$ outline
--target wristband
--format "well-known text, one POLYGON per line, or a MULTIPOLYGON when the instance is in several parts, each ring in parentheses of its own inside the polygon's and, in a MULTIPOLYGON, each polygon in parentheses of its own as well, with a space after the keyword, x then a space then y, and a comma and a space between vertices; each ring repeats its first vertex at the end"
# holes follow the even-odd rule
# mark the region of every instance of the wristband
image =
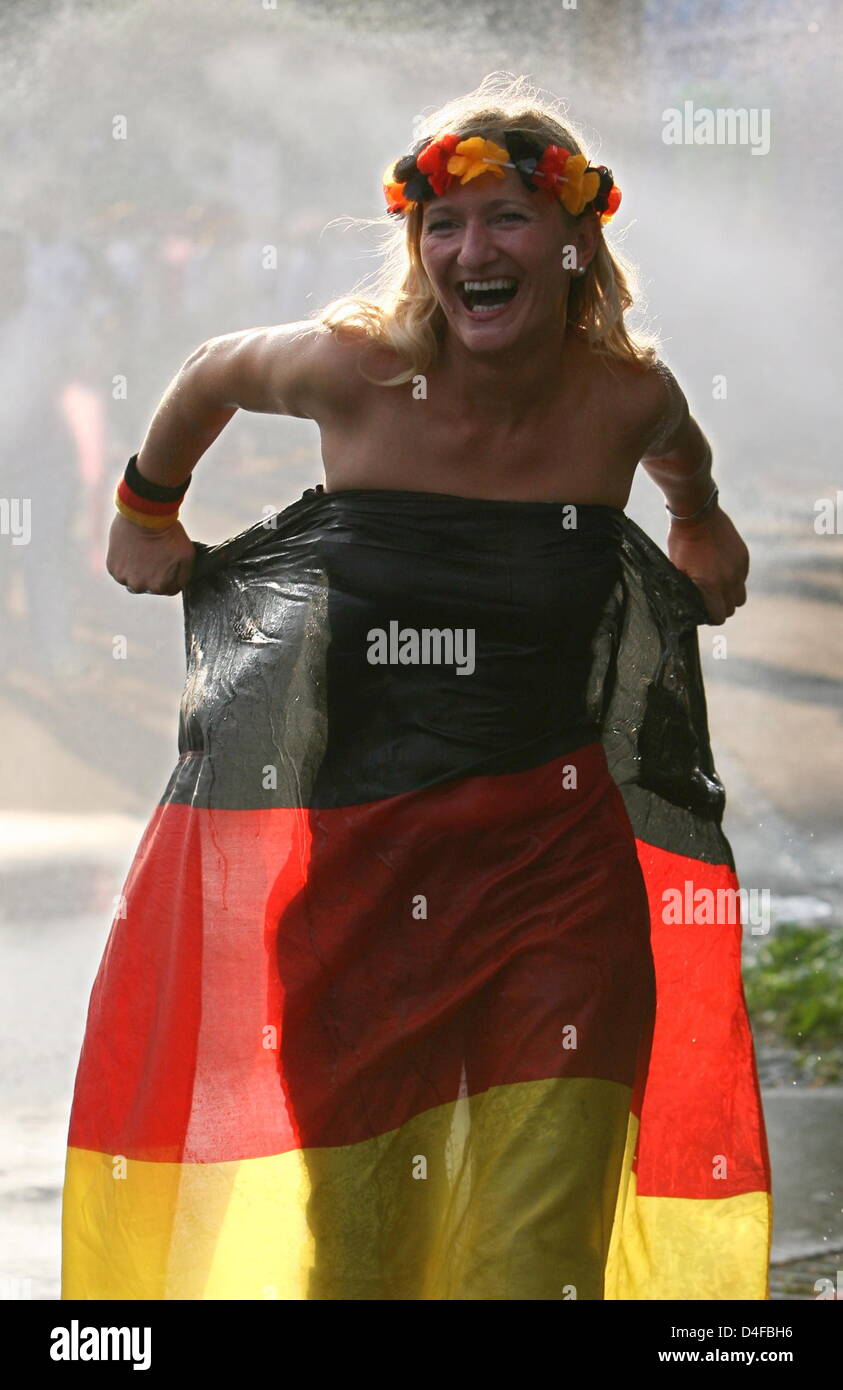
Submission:
POLYGON ((676 520, 685 521, 695 520, 703 515, 712 507, 719 497, 719 490, 717 485, 715 484, 710 495, 702 507, 695 513, 685 516, 680 515, 672 511, 669 506, 665 504, 667 510, 671 518, 676 520))
POLYGON ((135 524, 151 530, 164 530, 173 525, 178 517, 181 502, 191 482, 190 475, 182 484, 171 486, 155 483, 144 477, 137 468, 137 453, 130 458, 123 476, 118 483, 114 497, 115 505, 120 513, 135 524))

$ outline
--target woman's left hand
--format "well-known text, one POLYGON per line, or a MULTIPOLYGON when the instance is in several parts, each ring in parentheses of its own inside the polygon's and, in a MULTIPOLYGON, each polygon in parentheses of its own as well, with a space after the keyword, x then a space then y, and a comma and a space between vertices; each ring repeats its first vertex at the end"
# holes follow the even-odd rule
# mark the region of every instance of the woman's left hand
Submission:
POLYGON ((672 521, 668 538, 668 554, 673 564, 690 578, 702 592, 711 625, 720 625, 746 602, 746 580, 749 568, 749 553, 747 547, 728 516, 715 503, 714 507, 697 521, 672 521))

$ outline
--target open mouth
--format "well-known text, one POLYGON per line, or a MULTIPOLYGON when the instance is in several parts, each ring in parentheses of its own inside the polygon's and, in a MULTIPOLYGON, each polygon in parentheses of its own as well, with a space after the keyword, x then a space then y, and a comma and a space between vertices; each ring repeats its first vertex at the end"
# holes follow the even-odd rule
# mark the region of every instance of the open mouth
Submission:
POLYGON ((518 289, 518 280, 508 277, 499 277, 494 279, 462 281, 457 286, 458 294, 466 308, 474 314, 480 315, 498 310, 513 299, 518 289))

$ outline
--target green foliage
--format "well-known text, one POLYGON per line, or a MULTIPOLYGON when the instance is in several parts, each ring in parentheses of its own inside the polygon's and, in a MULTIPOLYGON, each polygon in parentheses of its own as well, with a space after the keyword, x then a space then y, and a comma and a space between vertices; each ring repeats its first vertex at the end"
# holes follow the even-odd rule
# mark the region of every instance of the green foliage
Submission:
POLYGON ((795 1049, 797 1063, 803 1072, 817 1081, 832 1082, 843 1080, 843 929, 839 926, 806 926, 787 922, 776 928, 773 934, 758 947, 755 958, 744 964, 744 988, 754 1030, 761 1040, 779 1044, 786 1043, 795 1049))

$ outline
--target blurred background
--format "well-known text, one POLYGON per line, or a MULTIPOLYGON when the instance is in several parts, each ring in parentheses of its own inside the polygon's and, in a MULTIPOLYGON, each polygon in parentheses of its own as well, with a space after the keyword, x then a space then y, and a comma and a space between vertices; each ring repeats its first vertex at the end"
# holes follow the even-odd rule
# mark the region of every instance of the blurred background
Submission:
MULTIPOLYGON (((209 336, 304 317, 375 269, 376 237, 331 220, 381 215, 383 168, 411 146, 415 119, 499 69, 525 75, 566 102, 591 158, 611 165, 624 199, 607 237, 639 266, 645 300, 632 321, 660 331, 664 356, 712 445, 722 502, 751 548, 749 604, 722 628, 700 628, 715 760, 729 796, 726 824, 743 886, 770 892, 770 931, 745 935, 745 966, 775 1171, 774 1297, 817 1298, 820 1280, 843 1281, 843 1178, 837 1158, 843 1133, 843 894, 840 880, 843 479, 840 462, 839 241, 842 12, 838 4, 669 0, 462 0, 357 0, 54 0, 7 2, 0 14, 0 125, 5 179, 0 232, 1 461, 0 919, 0 1296, 57 1298, 60 1198, 69 1105, 88 997, 129 862, 174 764, 184 661, 181 599, 128 595, 103 568, 114 486, 168 383, 189 353, 209 336), (768 141, 666 144, 665 111, 750 109, 768 141)), ((323 479, 317 428, 312 422, 239 413, 201 460, 181 515, 190 536, 208 544, 227 539, 323 479)), ((627 510, 662 546, 667 536, 662 496, 642 474, 627 510)))

